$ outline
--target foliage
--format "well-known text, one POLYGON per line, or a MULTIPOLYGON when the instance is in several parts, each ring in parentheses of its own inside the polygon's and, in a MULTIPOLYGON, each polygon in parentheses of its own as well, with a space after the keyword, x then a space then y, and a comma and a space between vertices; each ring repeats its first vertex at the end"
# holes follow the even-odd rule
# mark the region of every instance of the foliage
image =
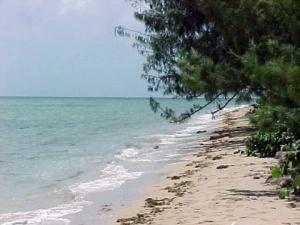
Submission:
POLYGON ((283 177, 289 177, 293 180, 292 181, 291 185, 286 188, 282 188, 278 193, 279 197, 282 198, 288 197, 291 194, 299 195, 300 194, 299 189, 300 191, 300 153, 299 151, 297 152, 288 152, 280 166, 281 167, 276 167, 272 168, 272 177, 277 179, 283 177))
POLYGON ((274 157, 277 152, 282 151, 290 151, 290 149, 296 148, 300 147, 295 145, 299 143, 297 142, 292 134, 287 132, 266 132, 258 131, 251 136, 251 138, 246 141, 246 151, 245 151, 248 156, 269 157, 274 157))
POLYGON ((283 199, 290 196, 294 191, 292 191, 294 190, 290 187, 286 188, 282 188, 277 192, 279 193, 277 193, 280 199, 283 199))
POLYGON ((293 183, 293 187, 299 189, 300 185, 300 175, 299 174, 295 176, 293 183))
POLYGON ((300 108, 295 108, 293 109, 281 106, 276 106, 259 104, 249 115, 249 117, 252 123, 255 124, 258 129, 263 132, 283 132, 287 131, 292 134, 298 139, 300 138, 300 108))
POLYGON ((254 134, 247 140, 246 145, 246 149, 245 153, 249 156, 268 157, 274 157, 276 154, 279 159, 280 165, 272 168, 271 172, 273 179, 288 178, 292 180, 292 181, 288 187, 281 188, 278 193, 279 198, 284 198, 290 196, 290 194, 300 194, 300 140, 295 138, 291 133, 287 132, 265 132, 259 131, 254 134))
MULTIPOLYGON (((182 98, 189 100, 204 96, 208 103, 217 103, 217 111, 223 109, 231 101, 251 101, 254 96, 259 106, 255 123, 260 130, 271 131, 289 127, 291 132, 300 138, 300 64, 300 3, 296 0, 271 0, 253 1, 237 0, 229 1, 217 0, 213 1, 199 0, 129 0, 136 9, 135 17, 145 25, 145 32, 137 32, 121 27, 117 27, 117 33, 124 36, 130 36, 135 38, 134 46, 146 59, 143 76, 148 82, 150 91, 160 91, 164 94, 182 98), (218 100, 224 98, 223 103, 218 100)), ((152 109, 157 112, 162 111, 162 116, 175 122, 183 121, 204 108, 204 106, 195 104, 193 108, 188 110, 177 118, 173 109, 163 108, 158 104, 152 104, 152 109)), ((154 98, 150 102, 155 103, 154 98)))
POLYGON ((271 171, 272 177, 276 179, 281 177, 282 176, 282 172, 280 167, 276 166, 272 168, 272 173, 271 171))
MULTIPOLYGON (((145 25, 145 32, 136 32, 119 26, 116 30, 118 34, 135 38, 134 46, 138 52, 146 57, 146 61, 142 77, 148 81, 148 90, 161 92, 165 95, 192 100, 204 96, 208 103, 204 105, 196 104, 178 117, 171 108, 164 108, 154 99, 150 99, 151 108, 155 112, 161 112, 162 116, 173 122, 181 122, 211 104, 216 103, 217 107, 213 114, 224 108, 232 101, 238 102, 255 100, 257 104, 251 114, 251 122, 260 130, 247 141, 247 155, 253 155, 261 157, 274 157, 277 152, 281 151, 285 153, 279 168, 274 168, 272 172, 273 176, 291 176, 293 180, 293 189, 295 193, 299 190, 300 158, 299 154, 300 146, 300 103, 300 0, 256 0, 252 1, 240 0, 225 1, 221 0, 208 1, 204 0, 129 0, 136 9, 135 17, 145 25)), ((288 188, 280 191, 280 196, 288 196, 292 191, 288 188)))
POLYGON ((292 151, 287 153, 282 163, 281 162, 281 167, 282 175, 290 175, 293 177, 291 178, 296 178, 300 173, 300 152, 298 151, 292 151))

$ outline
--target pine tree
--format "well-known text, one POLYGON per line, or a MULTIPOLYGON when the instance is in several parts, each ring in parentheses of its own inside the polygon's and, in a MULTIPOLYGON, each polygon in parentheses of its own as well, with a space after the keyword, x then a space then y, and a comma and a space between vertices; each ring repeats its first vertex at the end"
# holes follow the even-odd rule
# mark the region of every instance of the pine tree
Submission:
MULTIPOLYGON (((165 94, 192 100, 203 95, 209 104, 217 101, 221 98, 226 99, 218 107, 217 111, 227 106, 230 101, 244 101, 257 100, 258 106, 253 120, 260 129, 271 130, 290 130, 300 138, 300 39, 300 2, 296 0, 255 0, 251 1, 243 0, 234 0, 230 1, 218 0, 211 1, 203 0, 131 0, 132 4, 136 9, 135 17, 145 24, 145 33, 132 32, 121 27, 116 30, 121 35, 134 36, 136 41, 134 45, 146 58, 143 77, 147 80, 151 91, 161 91, 165 94)), ((162 110, 163 116, 174 121, 182 121, 205 107, 197 104, 191 109, 177 117, 172 109, 164 109, 152 98, 150 102, 154 111, 162 110)))

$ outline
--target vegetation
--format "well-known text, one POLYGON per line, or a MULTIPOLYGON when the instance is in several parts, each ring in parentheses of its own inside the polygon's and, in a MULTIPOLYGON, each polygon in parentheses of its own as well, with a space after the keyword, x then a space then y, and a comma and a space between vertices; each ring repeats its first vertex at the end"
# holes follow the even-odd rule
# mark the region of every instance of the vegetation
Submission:
POLYGON ((297 150, 298 151, 290 151, 285 154, 281 159, 280 162, 280 166, 277 166, 272 169, 272 177, 276 179, 285 178, 287 182, 283 182, 281 186, 283 187, 278 191, 279 197, 284 198, 292 194, 299 196, 300 192, 300 159, 299 144, 297 150))
POLYGON ((276 153, 280 152, 281 151, 291 151, 295 150, 300 149, 300 142, 296 141, 296 140, 293 135, 287 132, 263 132, 259 131, 254 134, 253 134, 251 138, 246 141, 246 153, 248 156, 269 157, 275 157, 276 153))
POLYGON ((167 108, 162 108, 156 100, 150 98, 150 105, 155 112, 160 111, 162 116, 174 122, 181 122, 211 104, 216 103, 217 107, 213 114, 227 106, 229 102, 256 101, 256 107, 251 114, 251 121, 259 130, 247 143, 247 154, 263 157, 274 157, 278 151, 287 152, 279 168, 272 172, 281 171, 280 176, 289 176, 293 179, 292 186, 281 191, 281 196, 291 193, 290 188, 296 193, 299 188, 299 152, 300 124, 300 0, 256 0, 252 1, 240 0, 225 1, 221 0, 208 1, 204 0, 129 0, 136 9, 135 17, 145 25, 145 32, 135 32, 119 26, 116 30, 118 34, 135 38, 134 46, 146 59, 143 76, 148 82, 149 91, 158 91, 164 94, 179 98, 184 98, 189 101, 203 96, 207 101, 206 105, 195 104, 192 108, 177 116, 173 109, 167 108))
POLYGON ((266 157, 275 157, 279 159, 279 166, 272 168, 272 177, 278 180, 285 179, 281 184, 282 188, 279 190, 278 195, 281 199, 290 196, 291 194, 300 195, 300 140, 295 138, 291 133, 285 132, 266 132, 258 131, 252 135, 250 139, 247 140, 246 145, 246 149, 245 153, 249 156, 266 157))

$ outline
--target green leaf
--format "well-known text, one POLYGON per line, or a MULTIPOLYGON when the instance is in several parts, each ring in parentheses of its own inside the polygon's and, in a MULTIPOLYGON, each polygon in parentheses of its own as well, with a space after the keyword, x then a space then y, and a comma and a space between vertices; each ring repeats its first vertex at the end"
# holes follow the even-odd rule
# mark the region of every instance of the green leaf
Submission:
POLYGON ((273 167, 272 170, 272 177, 275 178, 280 178, 282 176, 280 167, 273 167))
POLYGON ((294 188, 300 187, 300 175, 297 175, 294 179, 293 184, 294 188))
POLYGON ((280 199, 284 199, 289 196, 290 196, 291 192, 292 194, 292 189, 290 188, 283 188, 278 191, 278 196, 280 199))

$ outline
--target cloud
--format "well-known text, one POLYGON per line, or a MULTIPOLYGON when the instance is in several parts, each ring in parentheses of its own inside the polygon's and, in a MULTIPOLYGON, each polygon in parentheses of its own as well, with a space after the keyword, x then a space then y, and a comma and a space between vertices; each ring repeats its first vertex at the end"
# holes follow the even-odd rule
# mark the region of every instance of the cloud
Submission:
POLYGON ((59 3, 59 13, 62 15, 66 14, 70 12, 74 12, 83 13, 87 11, 87 10, 90 6, 92 2, 92 0, 61 0, 59 3))

